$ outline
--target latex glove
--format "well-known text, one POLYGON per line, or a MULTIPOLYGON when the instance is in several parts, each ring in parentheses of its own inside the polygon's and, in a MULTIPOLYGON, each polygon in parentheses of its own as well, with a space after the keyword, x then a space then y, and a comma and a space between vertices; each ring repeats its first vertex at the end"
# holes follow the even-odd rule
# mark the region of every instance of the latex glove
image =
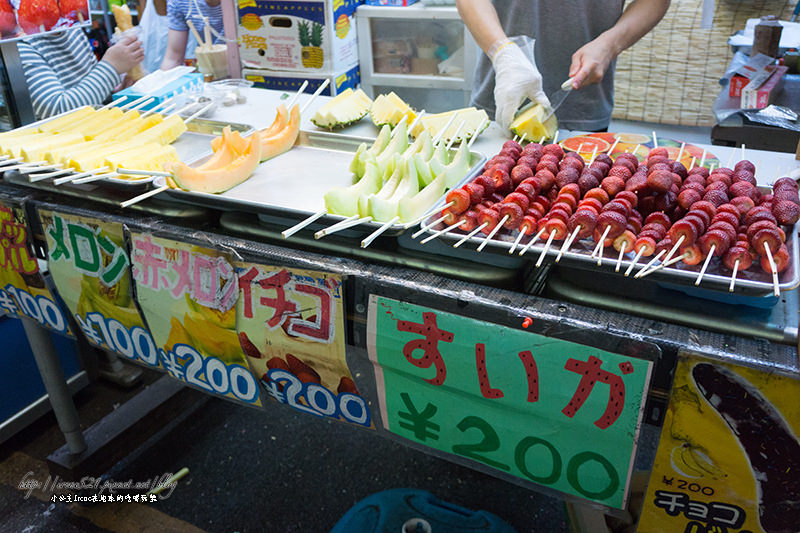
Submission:
POLYGON ((496 109, 496 120, 504 130, 508 129, 518 109, 527 98, 546 107, 550 107, 550 103, 542 88, 542 78, 535 64, 531 62, 517 44, 510 40, 506 40, 495 44, 490 49, 489 54, 495 70, 495 85, 494 94, 496 109))

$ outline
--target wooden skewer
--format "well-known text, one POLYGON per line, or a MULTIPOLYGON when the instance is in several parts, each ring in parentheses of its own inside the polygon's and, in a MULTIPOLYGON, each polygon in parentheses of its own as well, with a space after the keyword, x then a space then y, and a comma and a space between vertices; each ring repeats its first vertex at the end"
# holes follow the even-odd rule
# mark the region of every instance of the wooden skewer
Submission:
POLYGON ((577 227, 568 237, 564 242, 557 255, 555 262, 558 263, 565 252, 571 245, 573 241, 577 236, 580 230, 580 227, 577 227))
POLYGON ((315 98, 319 96, 322 92, 330 83, 330 79, 326 78, 320 85, 316 90, 300 109, 300 114, 302 115, 314 100, 315 98))
POLYGON ((593 150, 592 155, 589 162, 590 166, 592 164, 596 157, 598 152, 598 148, 596 144, 593 150))
MULTIPOLYGON (((110 108, 115 106, 119 101, 119 99, 115 100, 113 100, 103 106, 96 109, 95 112, 110 108)), ((122 97, 121 95, 121 99, 127 99, 128 97, 127 95, 123 95, 122 97)))
POLYGON ((74 169, 68 168, 67 169, 55 170, 57 171, 40 174, 33 176, 29 176, 29 182, 33 183, 47 179, 52 178, 66 174, 72 173, 74 169))
POLYGON ((734 289, 738 270, 740 261, 738 258, 735 262, 733 271, 729 287, 729 292, 734 292, 734 289))
POLYGON ((516 248, 519 244, 521 240, 524 235, 524 231, 519 231, 518 234, 508 252, 510 256, 512 254, 513 254, 516 248))
POLYGON ((22 174, 28 174, 36 172, 43 170, 48 170, 59 169, 63 168, 63 164, 58 164, 46 165, 35 167, 28 167, 20 169, 19 172, 22 174))
POLYGON ((305 80, 298 90, 296 92, 289 101, 286 106, 287 109, 291 109, 299 96, 302 94, 308 85, 308 80, 305 80))
POLYGON ((429 229, 435 226, 444 220, 447 216, 442 216, 427 225, 424 225, 417 231, 411 235, 411 238, 414 239, 429 229))
POLYGON ((545 230, 544 225, 537 233, 520 251, 519 256, 524 255, 534 244, 541 236, 545 230))
POLYGON ((680 162, 683 153, 685 148, 685 142, 682 142, 680 148, 678 155, 676 158, 676 161, 680 162))
POLYGON ((665 252, 665 250, 661 250, 658 254, 653 257, 645 266, 634 275, 634 278, 640 278, 643 274, 645 272, 654 264, 658 261, 665 252))
POLYGON ((666 256, 664 262, 665 262, 669 261, 678 249, 684 240, 685 236, 683 234, 669 251, 669 252, 666 256))
POLYGON ((556 144, 559 136, 559 130, 557 130, 553 137, 552 144, 556 144))
POLYGON ((393 138, 397 135, 400 130, 401 125, 403 125, 407 122, 408 118, 408 115, 403 115, 396 125, 394 127, 391 132, 391 138, 393 138))
POLYGON ((20 170, 29 168, 34 167, 39 167, 47 161, 36 161, 38 162, 21 163, 9 166, 4 166, 0 167, 0 171, 4 172, 12 170, 20 170))
POLYGON ((466 121, 462 121, 456 130, 455 134, 451 137, 446 146, 446 150, 449 151, 454 143, 455 141, 458 137, 466 121))
POLYGON ((0 157, 0 162, 5 161, 11 158, 11 156, 7 155, 3 155, 1 156, 0 157))
MULTIPOLYGON (((435 211, 447 209, 456 203, 452 201, 440 207, 433 206, 435 207, 429 210, 424 214, 417 218, 409 222, 404 224, 404 229, 406 229, 420 223, 432 215, 435 211)), ((419 235, 418 231, 415 235, 419 235)), ((413 234, 411 238, 415 238, 413 234)), ((429 227, 425 229, 429 229, 430 225, 429 227)))
POLYGON ((699 286, 704 276, 711 259, 716 247, 713 243, 707 255, 695 282, 695 286, 699 286))
POLYGON ((204 41, 203 40, 200 35, 197 31, 194 25, 191 20, 192 19, 187 18, 186 23, 196 40, 198 44, 198 45, 203 46, 204 41))
POLYGON ((511 139, 515 142, 517 142, 517 141, 519 137, 518 135, 513 135, 515 136, 511 139))
POLYGON ((281 234, 283 238, 287 238, 299 231, 323 216, 328 213, 324 209, 313 214, 297 224, 283 231, 281 234))
POLYGON ((538 144, 543 144, 546 139, 546 135, 544 136, 542 136, 541 139, 540 139, 538 144))
MULTIPOLYGON (((610 230, 610 225, 607 225, 603 233, 601 239, 597 243, 590 257, 595 257, 599 252, 602 256, 602 250, 604 247, 604 242, 610 230)), ((602 263, 598 263, 599 266, 602 263)))
POLYGON ((172 101, 172 97, 163 101, 157 105, 141 114, 139 118, 144 118, 154 113, 164 113, 171 109, 175 107, 176 103, 172 101))
POLYGON ((700 168, 704 166, 707 154, 707 152, 704 148, 702 155, 701 160, 699 164, 700 168))
POLYGON ((640 143, 639 145, 638 143, 634 148, 632 152, 631 151, 632 155, 636 156, 638 151, 641 147, 640 143))
POLYGON ((474 229, 453 245, 454 248, 458 248, 460 246, 483 229, 484 227, 488 226, 488 222, 484 222, 484 223, 480 225, 474 229))
POLYGON ((63 178, 60 178, 53 181, 53 185, 60 185, 64 183, 70 182, 76 179, 100 173, 104 173, 111 169, 109 168, 111 167, 106 166, 90 171, 84 172, 63 178))
POLYGON ((684 254, 679 256, 675 257, 668 261, 661 263, 650 269, 640 273, 639 277, 640 279, 649 275, 663 268, 670 266, 683 260, 689 254, 684 254))
POLYGON ((741 148, 741 160, 744 160, 745 158, 745 145, 746 144, 742 143, 741 148))
POLYGON ((578 148, 577 152, 580 156, 582 154, 582 150, 584 143, 580 143, 578 148))
POLYGON ((619 143, 619 139, 618 137, 606 153, 610 156, 611 155, 618 144, 619 143))
POLYGON ((552 229, 546 242, 545 246, 541 252, 539 257, 535 265, 537 268, 541 266, 544 258, 551 245, 556 233, 556 229, 552 229))
POLYGON ((487 244, 494 236, 500 230, 510 217, 506 214, 495 226, 478 247, 477 250, 478 252, 482 251, 487 244))
POLYGON ((141 97, 131 101, 119 106, 121 110, 122 109, 126 110, 140 103, 148 101, 155 98, 149 95, 145 95, 141 97))
POLYGON ((420 241, 420 244, 425 244, 430 241, 434 239, 459 227, 468 221, 463 219, 453 224, 435 232, 431 235, 420 241))
POLYGON ((527 134, 527 132, 524 132, 520 138, 519 143, 520 144, 521 144, 525 141, 527 134))
POLYGON ((615 269, 615 273, 620 271, 622 259, 624 255, 627 243, 627 241, 623 241, 621 245, 618 258, 615 269))
POLYGON ((726 164, 727 169, 728 168, 731 168, 731 165, 733 161, 733 159, 736 153, 736 149, 734 147, 731 152, 728 160, 726 164))
POLYGON ((773 257, 770 249, 766 242, 764 242, 764 246, 765 252, 769 262, 772 273, 773 286, 774 290, 774 295, 779 298, 780 295, 779 282, 778 277, 777 268, 773 257))
POLYGON ((317 232, 314 234, 315 239, 319 239, 327 235, 365 223, 373 220, 371 216, 361 218, 349 219, 338 223, 317 232))
POLYGON ((168 184, 157 188, 137 196, 126 201, 120 203, 121 208, 126 208, 134 204, 156 195, 161 193, 165 191, 170 188, 168 184))
MULTIPOLYGON (((4 171, 6 166, 12 165, 23 162, 24 161, 20 158, 7 159, 1 162, 0 163, 0 171, 4 171)), ((6 157, 8 156, 3 156, 6 157)))
POLYGON ((421 119, 426 113, 426 112, 423 108, 416 116, 414 120, 409 126, 408 131, 412 133, 414 129, 421 119))
POLYGON ((183 120, 184 124, 188 124, 190 122, 203 114, 208 110, 212 108, 215 104, 215 102, 211 102, 195 113, 189 117, 183 120))
POLYGON ((204 28, 204 47, 211 49, 212 44, 212 40, 210 26, 209 22, 208 17, 204 16, 203 18, 204 28))
POLYGON ((399 222, 400 218, 398 215, 389 220, 385 222, 377 229, 371 234, 365 238, 361 242, 361 247, 364 248, 368 247, 375 239, 391 227, 395 223, 399 222))
POLYGON ((147 105, 153 100, 155 100, 155 97, 150 97, 145 100, 139 104, 131 107, 130 106, 129 111, 134 111, 138 110, 147 105))
POLYGON ((654 129, 652 133, 653 137, 653 140, 654 148, 658 148, 658 142, 656 132, 654 129))
POLYGON ((695 156, 694 158, 693 156, 690 163, 690 166, 688 170, 692 170, 692 168, 694 168, 696 160, 695 156))
POLYGON ((83 184, 101 180, 111 177, 115 177, 119 175, 115 172, 108 172, 110 173, 105 173, 73 180, 70 184, 83 184))
POLYGON ((645 247, 642 247, 636 254, 632 262, 627 269, 624 274, 624 276, 629 276, 635 266, 638 262, 645 250, 645 247))
POLYGON ((145 175, 167 177, 172 177, 172 173, 161 171, 154 171, 142 169, 117 168, 116 172, 120 174, 135 175, 145 175))
POLYGON ((442 140, 445 133, 450 127, 459 113, 454 113, 450 118, 446 124, 437 134, 432 141, 434 146, 438 145, 441 140, 442 140))
POLYGON ((471 148, 473 144, 478 137, 480 132, 488 121, 488 119, 484 118, 482 122, 475 130, 467 145, 468 148, 471 148))

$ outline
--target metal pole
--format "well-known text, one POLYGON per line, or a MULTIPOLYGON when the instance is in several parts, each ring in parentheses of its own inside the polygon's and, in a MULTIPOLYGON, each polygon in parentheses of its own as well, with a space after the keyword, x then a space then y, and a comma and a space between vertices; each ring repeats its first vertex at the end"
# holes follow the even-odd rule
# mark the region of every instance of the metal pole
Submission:
POLYGON ((5 68, 8 84, 7 104, 14 128, 31 123, 35 121, 35 116, 25 75, 19 56, 16 41, 0 43, 0 53, 5 68))
POLYGON ((30 318, 21 318, 26 335, 35 359, 52 407, 60 428, 65 437, 67 446, 71 454, 76 455, 80 454, 88 448, 80 427, 77 411, 68 388, 67 383, 49 332, 30 318))

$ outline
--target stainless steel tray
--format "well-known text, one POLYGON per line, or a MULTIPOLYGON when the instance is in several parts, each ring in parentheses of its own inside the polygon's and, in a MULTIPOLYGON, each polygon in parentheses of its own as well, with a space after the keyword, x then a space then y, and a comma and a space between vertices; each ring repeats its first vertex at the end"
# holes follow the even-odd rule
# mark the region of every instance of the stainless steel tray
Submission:
MULTIPOLYGON (((596 244, 591 238, 573 242, 568 251, 564 253, 560 262, 565 265, 591 269, 596 268, 607 272, 615 270, 619 254, 616 250, 605 248, 601 267, 597 265, 597 259, 590 256, 596 244)), ((770 297, 773 293, 772 275, 763 271, 756 260, 748 271, 738 271, 734 294, 739 296, 770 297)), ((693 289, 702 264, 692 266, 679 262, 671 266, 662 268, 643 278, 693 289)), ((780 291, 795 289, 800 283, 798 232, 797 226, 793 226, 786 231, 786 243, 790 259, 789 264, 785 270, 778 274, 780 291)), ((710 290, 728 292, 732 272, 722 265, 719 258, 712 258, 697 291, 710 290)), ((493 253, 507 255, 518 233, 502 230, 489 241, 481 253, 493 253)), ((546 244, 546 239, 540 239, 524 255, 530 260, 537 260, 546 244)), ((447 243, 454 244, 467 234, 456 230, 437 237, 447 243)), ((553 262, 564 241, 554 241, 548 251, 544 261, 553 262)), ((623 255, 619 276, 623 274, 631 264, 634 257, 633 253, 623 255)), ((464 248, 470 244, 477 246, 484 242, 485 235, 481 233, 472 237, 459 248, 464 248)), ((653 258, 640 259, 632 271, 631 277, 653 258)), ((530 241, 531 237, 524 237, 514 253, 515 257, 523 246, 530 241)), ((427 233, 431 234, 446 226, 439 224, 428 229, 427 233)), ((432 215, 425 224, 433 222, 439 215, 432 215)), ((474 253, 478 253, 474 248, 470 248, 474 253)))
MULTIPOLYGON (((256 213, 263 224, 282 226, 285 230, 315 213, 324 210, 324 194, 333 187, 351 185, 353 177, 348 167, 360 143, 372 143, 374 139, 325 132, 301 131, 295 146, 289 151, 262 163, 247 181, 221 194, 199 193, 170 188, 165 195, 179 201, 224 210, 249 212, 256 213)), ((463 181, 471 180, 479 171, 487 159, 483 154, 471 151, 471 168, 463 181)), ((302 231, 312 231, 329 226, 346 218, 338 215, 325 215, 302 231)), ((372 232, 384 223, 369 221, 347 231, 341 235, 364 235, 372 232)), ((404 224, 391 225, 384 235, 396 235, 406 228, 404 224)), ((443 196, 436 205, 443 205, 443 196)))
MULTIPOLYGON (((222 134, 222 129, 226 126, 230 126, 232 130, 238 131, 244 136, 248 135, 255 130, 252 126, 241 124, 231 124, 224 122, 197 118, 187 124, 187 129, 172 145, 176 149, 179 159, 188 165, 208 157, 212 152, 210 145, 211 139, 222 134)), ((149 189, 155 178, 149 176, 131 176, 127 178, 117 177, 110 177, 90 183, 93 185, 132 191, 139 191, 149 189)), ((50 179, 38 181, 39 184, 48 184, 54 191, 62 187, 81 188, 86 186, 67 183, 55 186, 50 179)), ((35 122, 19 129, 35 128, 42 124, 70 113, 70 111, 35 122)), ((27 179, 18 178, 13 180, 14 183, 24 185, 29 183, 27 179)), ((26 176, 35 177, 38 173, 31 173, 26 176)), ((56 177, 67 177, 71 174, 64 174, 56 177)), ((52 170, 43 170, 42 173, 53 172, 52 170)))

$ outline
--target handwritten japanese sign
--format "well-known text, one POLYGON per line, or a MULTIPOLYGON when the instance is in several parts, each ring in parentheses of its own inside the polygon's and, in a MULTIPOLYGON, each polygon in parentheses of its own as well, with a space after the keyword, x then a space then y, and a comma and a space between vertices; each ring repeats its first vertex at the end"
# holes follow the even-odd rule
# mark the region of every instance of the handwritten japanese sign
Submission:
POLYGON ((371 295, 368 319, 368 350, 375 369, 383 421, 387 430, 430 447, 477 461, 492 468, 556 490, 618 508, 625 505, 636 440, 652 363, 594 348, 371 295))
POLYGON ((49 269, 61 297, 88 341, 95 346, 112 351, 132 362, 155 368, 160 367, 156 346, 139 313, 133 298, 131 287, 130 263, 124 240, 124 232, 122 224, 40 209, 39 214, 48 249, 49 269))
POLYGON ((31 250, 24 210, 21 206, 13 206, 0 203, 0 314, 30 318, 42 325, 58 333, 71 335, 65 315, 55 301, 47 287, 39 269, 38 263, 31 250))
POLYGON ((800 417, 800 379, 733 365, 690 355, 681 355, 676 366, 674 382, 638 529, 642 533, 666 532, 717 533, 768 533, 799 530, 800 522, 800 417))
POLYGON ((204 391, 255 405, 261 405, 258 383, 250 370, 236 331, 236 304, 239 293, 237 274, 227 255, 214 250, 161 238, 146 233, 131 233, 133 277, 138 301, 159 351, 161 364, 171 376, 204 391))
POLYGON ((250 364, 269 396, 302 412, 371 427, 371 417, 366 403, 359 394, 345 360, 344 315, 341 290, 342 283, 339 276, 318 272, 238 262, 235 264, 239 286, 239 298, 237 306, 237 330, 242 348, 248 356, 250 364))

